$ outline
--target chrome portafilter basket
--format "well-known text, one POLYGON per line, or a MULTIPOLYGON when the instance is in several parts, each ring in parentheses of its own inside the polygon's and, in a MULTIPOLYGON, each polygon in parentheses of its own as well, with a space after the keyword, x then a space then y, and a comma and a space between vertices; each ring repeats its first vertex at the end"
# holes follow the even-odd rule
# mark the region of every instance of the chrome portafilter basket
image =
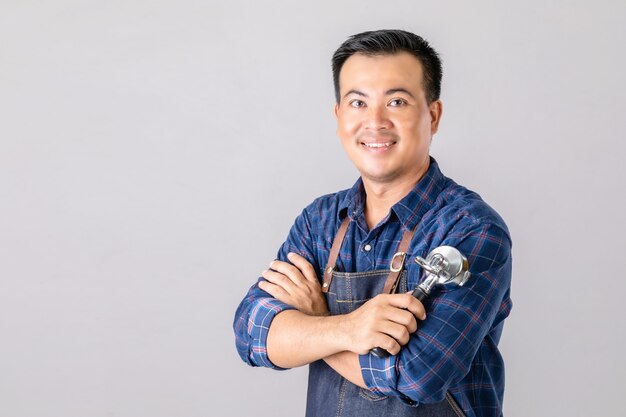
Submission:
MULTIPOLYGON (((468 260, 456 248, 449 246, 439 246, 431 251, 425 259, 416 255, 415 261, 419 266, 427 272, 426 279, 413 290, 412 295, 419 300, 423 302, 430 294, 433 288, 437 285, 442 285, 452 283, 462 286, 466 283, 470 276, 468 260)), ((390 356, 387 351, 379 347, 371 349, 371 353, 380 358, 390 356)))
POLYGON ((413 291, 413 295, 421 301, 427 297, 435 285, 443 285, 449 283, 455 283, 462 287, 470 277, 468 259, 460 253, 456 248, 449 246, 440 246, 431 251, 425 259, 418 256, 415 257, 415 262, 428 272, 426 279, 413 291))

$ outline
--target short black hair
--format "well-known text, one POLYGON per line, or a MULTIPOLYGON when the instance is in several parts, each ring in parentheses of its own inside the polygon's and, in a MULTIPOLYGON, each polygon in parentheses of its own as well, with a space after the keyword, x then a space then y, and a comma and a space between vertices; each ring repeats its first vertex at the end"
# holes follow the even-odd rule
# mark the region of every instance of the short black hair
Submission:
POLYGON ((337 103, 340 103, 339 76, 341 69, 348 58, 357 53, 369 56, 384 55, 389 55, 404 51, 410 53, 420 61, 423 69, 423 86, 428 104, 439 99, 441 90, 442 64, 439 55, 429 44, 426 40, 415 34, 402 30, 378 30, 363 32, 349 37, 334 53, 332 59, 332 68, 335 93, 337 103))

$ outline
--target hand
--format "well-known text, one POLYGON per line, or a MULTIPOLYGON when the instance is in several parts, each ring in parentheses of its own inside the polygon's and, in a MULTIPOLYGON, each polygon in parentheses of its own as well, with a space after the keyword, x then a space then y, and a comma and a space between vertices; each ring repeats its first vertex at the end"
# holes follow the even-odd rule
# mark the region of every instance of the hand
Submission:
POLYGON ((343 317, 342 327, 348 338, 348 350, 360 354, 367 354, 372 348, 381 347, 393 355, 399 353, 401 347, 407 344, 411 334, 417 330, 417 319, 425 321, 426 315, 422 303, 410 294, 380 294, 368 301, 357 309, 343 317))
POLYGON ((325 297, 321 290, 321 286, 313 267, 304 257, 294 253, 290 253, 286 256, 292 264, 276 260, 269 265, 271 269, 263 271, 262 276, 269 282, 259 282, 259 287, 277 299, 294 307, 305 314, 319 316, 328 315, 329 313, 325 297))

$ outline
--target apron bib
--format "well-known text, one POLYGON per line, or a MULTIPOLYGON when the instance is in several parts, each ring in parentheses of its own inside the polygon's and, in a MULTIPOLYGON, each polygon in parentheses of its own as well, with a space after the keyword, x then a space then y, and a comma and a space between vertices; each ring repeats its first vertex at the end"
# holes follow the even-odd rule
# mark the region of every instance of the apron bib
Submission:
MULTIPOLYGON (((463 413, 449 392, 441 403, 434 404, 421 404, 414 408, 395 397, 374 395, 369 390, 358 387, 344 378, 327 365, 322 359, 310 364, 309 369, 306 417, 369 417, 392 416, 451 417, 464 417, 463 413)), ((324 272, 323 292, 325 292, 330 315, 347 314, 353 311, 375 296, 381 293, 399 293, 408 292, 407 275, 403 267, 406 251, 413 235, 412 231, 405 232, 391 263, 390 269, 350 273, 333 270, 350 220, 346 216, 333 242, 328 264, 324 272)))

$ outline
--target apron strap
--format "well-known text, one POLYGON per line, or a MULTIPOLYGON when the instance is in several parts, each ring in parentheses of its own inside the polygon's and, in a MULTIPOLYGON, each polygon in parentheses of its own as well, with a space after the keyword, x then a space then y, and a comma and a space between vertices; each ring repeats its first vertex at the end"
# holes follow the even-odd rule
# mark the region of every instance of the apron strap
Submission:
MULTIPOLYGON (((398 247, 397 251, 393 256, 390 265, 390 272, 384 286, 383 293, 389 294, 394 292, 399 280, 399 276, 404 266, 407 251, 415 231, 406 229, 398 247)), ((334 238, 327 264, 324 270, 322 289, 322 293, 328 293, 332 279, 332 274, 334 270, 339 253, 341 247, 350 221, 349 216, 346 216, 342 222, 338 231, 334 238)))
POLYGON ((333 242, 326 267, 324 270, 324 275, 322 287, 322 292, 327 293, 330 287, 331 282, 332 278, 332 273, 336 265, 336 263, 339 253, 341 247, 350 221, 349 216, 346 216, 342 222, 338 231, 334 238, 333 242))
POLYGON ((404 266, 407 250, 414 234, 414 230, 407 230, 403 234, 403 236, 397 251, 393 256, 390 265, 390 272, 384 286, 383 293, 390 294, 394 292, 398 283, 400 274, 404 266))

